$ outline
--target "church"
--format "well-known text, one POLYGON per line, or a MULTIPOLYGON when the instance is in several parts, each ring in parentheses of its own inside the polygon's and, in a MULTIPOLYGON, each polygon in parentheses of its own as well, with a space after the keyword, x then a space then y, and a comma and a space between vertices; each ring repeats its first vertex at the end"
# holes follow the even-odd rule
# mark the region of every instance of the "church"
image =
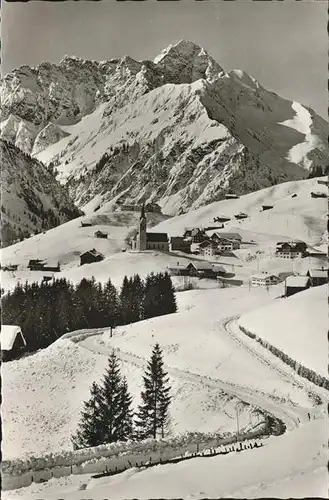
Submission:
POLYGON ((132 249, 137 251, 150 250, 154 250, 169 251, 169 244, 168 237, 167 233, 154 233, 146 231, 146 221, 145 208, 143 204, 141 211, 141 214, 139 224, 139 228, 138 232, 132 241, 132 249))

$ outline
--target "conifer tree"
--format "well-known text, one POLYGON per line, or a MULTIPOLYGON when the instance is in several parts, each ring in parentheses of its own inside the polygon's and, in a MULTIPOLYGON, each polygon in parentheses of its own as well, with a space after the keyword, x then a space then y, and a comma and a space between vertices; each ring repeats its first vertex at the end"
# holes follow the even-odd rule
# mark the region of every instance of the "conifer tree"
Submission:
POLYGON ((144 388, 141 394, 142 403, 138 408, 136 421, 137 435, 140 439, 144 439, 150 437, 156 438, 159 432, 164 437, 165 428, 169 417, 169 407, 171 399, 170 394, 169 378, 163 367, 162 352, 158 342, 154 347, 143 378, 144 388))
POLYGON ((81 418, 76 435, 72 436, 72 441, 74 449, 78 449, 95 446, 104 443, 104 426, 101 417, 100 409, 101 405, 101 392, 99 386, 95 383, 93 383, 91 389, 91 396, 89 400, 84 403, 84 408, 81 414, 81 418))
POLYGON ((104 438, 106 443, 115 442, 121 440, 125 440, 131 437, 132 429, 130 422, 132 421, 131 404, 131 398, 129 395, 126 381, 122 377, 120 373, 119 364, 116 356, 113 350, 109 358, 108 365, 101 388, 101 393, 102 399, 100 411, 100 415, 104 426, 104 438))

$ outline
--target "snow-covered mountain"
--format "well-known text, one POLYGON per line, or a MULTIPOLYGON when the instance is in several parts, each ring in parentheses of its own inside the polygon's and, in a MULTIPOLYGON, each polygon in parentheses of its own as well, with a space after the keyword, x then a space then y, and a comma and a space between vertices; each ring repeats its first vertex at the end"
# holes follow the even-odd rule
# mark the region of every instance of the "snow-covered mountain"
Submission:
POLYGON ((191 42, 181 41, 175 45, 171 45, 152 61, 136 61, 129 57, 100 62, 64 57, 60 64, 44 63, 35 68, 24 66, 5 76, 0 88, 2 136, 56 168, 60 182, 66 184, 78 205, 83 207, 97 199, 97 205, 113 200, 129 202, 158 201, 165 213, 175 215, 220 199, 227 190, 242 194, 289 180, 301 179, 308 176, 310 170, 327 167, 329 158, 327 143, 327 123, 310 109, 296 102, 289 101, 265 89, 254 79, 242 71, 237 70, 225 71, 205 50, 191 42))
POLYGON ((79 216, 81 212, 74 204, 67 192, 65 187, 61 186, 50 171, 39 161, 31 157, 12 144, 0 139, 1 174, 2 178, 1 207, 2 231, 2 240, 3 246, 9 245, 16 240, 28 236, 33 233, 52 228, 79 216))

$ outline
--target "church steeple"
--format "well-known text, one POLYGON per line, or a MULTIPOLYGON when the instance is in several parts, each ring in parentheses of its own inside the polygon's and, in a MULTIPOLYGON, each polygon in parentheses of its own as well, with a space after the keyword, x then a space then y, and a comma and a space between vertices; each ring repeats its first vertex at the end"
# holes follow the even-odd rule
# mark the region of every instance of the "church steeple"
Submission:
POLYGON ((145 204, 143 203, 142 205, 140 219, 146 219, 145 212, 145 204))
POLYGON ((141 209, 141 212, 139 224, 139 231, 138 242, 139 250, 146 250, 147 248, 147 239, 146 226, 147 226, 146 222, 145 207, 144 202, 141 209))

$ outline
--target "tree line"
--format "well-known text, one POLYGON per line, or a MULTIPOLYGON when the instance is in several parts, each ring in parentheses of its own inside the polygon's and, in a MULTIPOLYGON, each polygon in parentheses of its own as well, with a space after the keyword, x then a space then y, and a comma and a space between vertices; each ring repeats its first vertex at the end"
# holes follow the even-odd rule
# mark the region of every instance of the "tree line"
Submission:
POLYGON ((141 394, 141 403, 134 414, 132 407, 132 398, 129 392, 126 378, 121 375, 118 358, 113 351, 108 360, 108 367, 100 384, 93 383, 90 390, 90 399, 85 402, 76 434, 71 438, 74 449, 78 449, 132 439, 141 440, 148 438, 156 439, 158 435, 164 436, 169 419, 169 407, 171 401, 169 379, 163 367, 162 351, 158 343, 153 348, 152 353, 143 377, 143 388, 141 394))
POLYGON ((78 284, 74 285, 65 278, 56 279, 49 282, 17 284, 14 290, 2 297, 2 324, 15 325, 20 326, 27 344, 26 350, 32 352, 48 346, 65 333, 75 330, 118 326, 132 323, 145 319, 175 312, 177 309, 174 288, 168 273, 151 273, 143 281, 137 273, 129 279, 126 275, 118 291, 110 279, 103 285, 94 279, 83 278, 78 284))

